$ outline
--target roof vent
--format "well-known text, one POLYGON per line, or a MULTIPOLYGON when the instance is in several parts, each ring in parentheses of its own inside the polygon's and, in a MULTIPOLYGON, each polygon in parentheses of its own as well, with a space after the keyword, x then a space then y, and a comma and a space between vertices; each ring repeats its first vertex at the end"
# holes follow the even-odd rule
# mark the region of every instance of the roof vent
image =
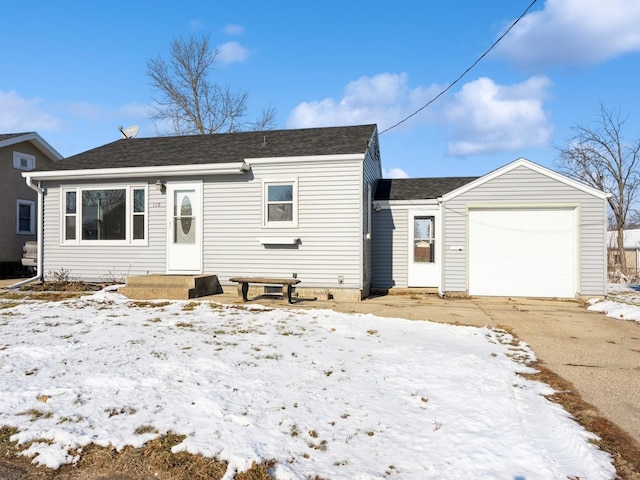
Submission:
POLYGON ((263 137, 263 141, 261 145, 260 144, 261 148, 266 148, 269 144, 267 136, 266 135, 263 137))

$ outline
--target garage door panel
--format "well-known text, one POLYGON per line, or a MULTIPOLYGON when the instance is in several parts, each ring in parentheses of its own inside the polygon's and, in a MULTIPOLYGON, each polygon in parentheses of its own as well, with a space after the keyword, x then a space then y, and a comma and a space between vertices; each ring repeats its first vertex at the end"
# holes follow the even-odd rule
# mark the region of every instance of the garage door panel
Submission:
POLYGON ((474 295, 562 297, 573 297, 576 291, 576 263, 577 241, 575 208, 565 209, 474 209, 469 211, 469 294, 474 295))

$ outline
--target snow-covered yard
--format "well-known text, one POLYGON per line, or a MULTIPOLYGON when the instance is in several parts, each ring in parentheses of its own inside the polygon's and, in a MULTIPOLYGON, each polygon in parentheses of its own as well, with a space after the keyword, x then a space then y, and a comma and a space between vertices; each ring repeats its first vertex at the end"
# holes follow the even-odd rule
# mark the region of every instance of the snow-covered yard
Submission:
POLYGON ((551 388, 517 375, 531 370, 524 362, 535 357, 525 344, 515 344, 508 333, 488 329, 338 313, 327 310, 304 311, 183 302, 134 302, 109 291, 62 302, 0 300, 0 425, 17 426, 19 443, 34 442, 25 453, 34 456, 34 462, 53 468, 74 461, 74 452, 87 445, 140 446, 150 439, 170 431, 187 437, 174 450, 201 454, 230 462, 226 478, 264 459, 277 459, 272 474, 278 479, 305 479, 316 475, 332 479, 396 479, 410 480, 468 478, 540 479, 565 478, 611 479, 616 475, 609 456, 592 444, 593 435, 574 422, 562 407, 545 399, 551 388))

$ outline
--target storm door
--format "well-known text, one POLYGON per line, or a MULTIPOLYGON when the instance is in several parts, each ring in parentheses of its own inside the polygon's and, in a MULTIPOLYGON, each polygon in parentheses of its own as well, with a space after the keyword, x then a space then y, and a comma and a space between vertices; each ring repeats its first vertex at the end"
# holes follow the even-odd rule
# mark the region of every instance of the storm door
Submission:
POLYGON ((167 273, 193 274, 202 272, 202 183, 197 181, 192 183, 168 183, 166 192, 168 205, 167 212, 168 217, 167 258, 167 273))

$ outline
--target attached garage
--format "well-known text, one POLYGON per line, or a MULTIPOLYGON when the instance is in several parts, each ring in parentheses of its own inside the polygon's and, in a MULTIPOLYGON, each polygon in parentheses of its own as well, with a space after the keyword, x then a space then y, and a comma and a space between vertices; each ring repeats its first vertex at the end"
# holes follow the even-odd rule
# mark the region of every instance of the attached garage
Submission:
POLYGON ((379 181, 374 204, 374 288, 384 289, 422 287, 436 287, 441 295, 501 296, 570 298, 606 295, 607 290, 606 235, 607 194, 522 158, 481 177, 465 177, 410 179, 384 179, 379 181), (426 241, 419 233, 419 221, 428 217, 434 226, 428 240, 432 253, 429 265, 419 265, 414 251, 426 241), (426 267, 434 271, 428 274, 426 267))
POLYGON ((576 224, 577 208, 477 208, 469 210, 469 252, 469 294, 495 296, 572 297, 576 295, 578 273, 577 269, 578 239, 576 224))

